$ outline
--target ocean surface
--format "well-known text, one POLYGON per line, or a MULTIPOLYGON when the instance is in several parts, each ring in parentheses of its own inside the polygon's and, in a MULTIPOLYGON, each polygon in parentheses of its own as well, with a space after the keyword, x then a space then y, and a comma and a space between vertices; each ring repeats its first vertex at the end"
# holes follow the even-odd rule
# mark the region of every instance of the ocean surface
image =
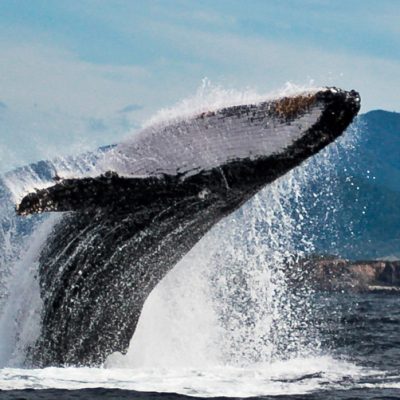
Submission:
POLYGON ((312 322, 319 325, 321 342, 314 354, 239 367, 225 366, 187 369, 145 368, 69 368, 19 369, 5 368, 0 371, 0 399, 87 399, 96 398, 121 399, 239 398, 267 399, 271 398, 310 399, 349 399, 360 398, 367 399, 380 398, 394 399, 400 397, 400 297, 394 295, 376 294, 316 294, 314 299, 325 311, 319 314, 320 320, 312 322))

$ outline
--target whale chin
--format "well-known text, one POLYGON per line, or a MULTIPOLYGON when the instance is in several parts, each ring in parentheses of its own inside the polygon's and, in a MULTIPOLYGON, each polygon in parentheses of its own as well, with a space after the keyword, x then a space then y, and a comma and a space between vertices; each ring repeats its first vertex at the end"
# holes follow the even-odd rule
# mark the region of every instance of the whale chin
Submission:
POLYGON ((289 171, 336 139, 350 124, 360 108, 359 93, 327 88, 280 99, 213 110, 188 118, 146 128, 133 138, 115 147, 99 167, 99 175, 65 179, 57 177, 55 185, 27 194, 15 208, 19 215, 46 212, 66 212, 50 234, 39 258, 39 277, 43 307, 40 337, 27 355, 30 363, 38 366, 61 365, 100 365, 112 352, 126 353, 137 324, 145 300, 156 285, 177 263, 217 222, 237 209, 264 187, 289 171))

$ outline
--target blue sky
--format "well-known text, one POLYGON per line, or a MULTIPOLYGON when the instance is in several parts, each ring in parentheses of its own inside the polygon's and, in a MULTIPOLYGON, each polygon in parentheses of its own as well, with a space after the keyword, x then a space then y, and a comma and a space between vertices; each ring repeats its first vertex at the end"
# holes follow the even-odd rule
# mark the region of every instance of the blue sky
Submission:
POLYGON ((205 76, 217 85, 240 90, 250 88, 263 92, 280 89, 287 81, 306 86, 311 80, 317 85, 332 85, 360 90, 364 112, 376 107, 399 112, 400 74, 400 1, 340 0, 242 1, 236 0, 200 1, 166 0, 160 1, 76 0, 0 0, 0 171, 37 159, 76 152, 117 141, 138 127, 160 108, 169 106, 186 97, 193 95, 205 76))

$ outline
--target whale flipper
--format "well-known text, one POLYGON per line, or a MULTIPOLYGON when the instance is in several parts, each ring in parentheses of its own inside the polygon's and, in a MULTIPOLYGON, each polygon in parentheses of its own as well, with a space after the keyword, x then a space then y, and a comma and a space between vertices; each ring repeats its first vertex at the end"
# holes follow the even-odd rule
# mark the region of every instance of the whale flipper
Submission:
POLYGON ((175 177, 158 177, 132 178, 120 177, 117 173, 109 171, 99 176, 67 179, 60 179, 60 182, 45 189, 37 190, 25 196, 16 208, 16 212, 20 215, 27 215, 33 213, 37 213, 57 211, 59 212, 70 211, 88 210, 97 208, 118 207, 127 211, 132 211, 137 207, 144 205, 149 197, 162 196, 167 190, 168 182, 176 180, 175 177))
POLYGON ((213 111, 167 125, 148 128, 129 142, 117 146, 104 166, 105 171, 94 177, 61 180, 51 187, 28 194, 17 207, 18 214, 48 211, 67 211, 48 238, 39 258, 39 278, 43 307, 41 333, 35 345, 30 350, 29 357, 34 365, 99 365, 114 351, 126 352, 135 329, 145 300, 154 287, 201 238, 216 223, 237 209, 267 184, 272 182, 330 143, 346 129, 360 108, 358 93, 331 89, 322 90, 262 103, 231 107, 213 111))

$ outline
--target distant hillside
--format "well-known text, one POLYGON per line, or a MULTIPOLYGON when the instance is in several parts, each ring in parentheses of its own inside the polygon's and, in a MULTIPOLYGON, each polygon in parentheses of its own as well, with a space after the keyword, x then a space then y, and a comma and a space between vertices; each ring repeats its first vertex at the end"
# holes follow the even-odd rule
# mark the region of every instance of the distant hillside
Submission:
MULTIPOLYGON (((312 222, 307 233, 316 237, 316 252, 333 254, 352 259, 400 258, 400 114, 378 110, 360 116, 357 123, 358 129, 358 138, 355 144, 355 149, 346 156, 338 157, 334 166, 336 175, 334 179, 329 183, 329 189, 333 194, 335 211, 333 219, 326 224, 323 217, 326 213, 326 203, 318 204, 313 207, 313 198, 309 193, 305 203, 312 222)), ((326 185, 321 176, 313 187, 326 185)))
POLYGON ((376 110, 363 115, 360 118, 361 123, 366 125, 362 131, 361 144, 362 151, 360 161, 359 159, 360 167, 368 168, 372 174, 376 177, 375 184, 386 187, 394 191, 400 192, 400 113, 390 112, 380 110, 376 110))

